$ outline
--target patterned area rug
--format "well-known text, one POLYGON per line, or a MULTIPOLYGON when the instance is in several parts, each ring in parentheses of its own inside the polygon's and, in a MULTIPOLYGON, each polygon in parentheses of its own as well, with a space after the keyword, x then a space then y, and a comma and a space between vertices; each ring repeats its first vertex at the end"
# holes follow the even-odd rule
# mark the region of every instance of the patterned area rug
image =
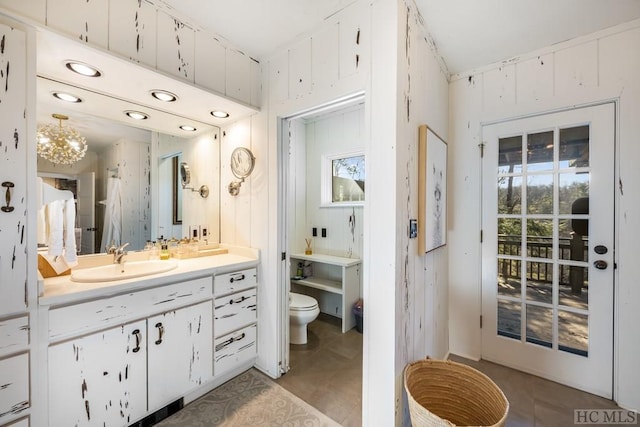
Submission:
POLYGON ((200 398, 192 402, 176 413, 156 425, 160 427, 176 426, 185 427, 224 426, 229 427, 245 426, 328 427, 338 427, 338 424, 255 369, 251 369, 222 385, 200 398))

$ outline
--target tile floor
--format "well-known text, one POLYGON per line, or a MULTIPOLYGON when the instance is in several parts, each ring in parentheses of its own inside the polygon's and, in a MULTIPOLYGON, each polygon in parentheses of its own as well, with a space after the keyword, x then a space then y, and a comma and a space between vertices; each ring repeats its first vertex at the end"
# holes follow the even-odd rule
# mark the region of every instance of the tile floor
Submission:
MULTIPOLYGON (((342 425, 348 427, 361 425, 362 337, 354 328, 342 335, 339 319, 323 314, 308 326, 308 345, 292 345, 290 351, 290 371, 276 382, 342 425)), ((504 392, 511 404, 506 427, 566 427, 574 425, 573 419, 574 409, 618 409, 617 405, 612 401, 528 374, 486 361, 475 361, 452 355, 451 360, 467 364, 487 374, 504 392)))
POLYGON ((355 328, 343 334, 341 332, 340 319, 321 313, 317 320, 308 325, 308 343, 304 345, 290 345, 290 371, 276 381, 280 385, 345 427, 361 426, 362 392, 362 334, 358 333, 355 328))
POLYGON ((483 360, 478 362, 452 355, 449 359, 474 367, 487 375, 502 389, 510 403, 510 409, 506 427, 566 427, 574 425, 574 409, 617 409, 615 402, 544 379, 483 360))

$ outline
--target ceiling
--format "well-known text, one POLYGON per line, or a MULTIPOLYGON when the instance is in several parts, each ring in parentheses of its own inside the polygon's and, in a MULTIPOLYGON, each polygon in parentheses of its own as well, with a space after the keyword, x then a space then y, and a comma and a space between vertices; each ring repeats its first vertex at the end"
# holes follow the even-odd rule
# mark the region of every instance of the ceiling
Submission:
MULTIPOLYGON (((640 0, 415 0, 426 26, 451 74, 469 70, 569 39, 583 35, 640 17, 640 0)), ((354 0, 250 0, 237 1, 218 0, 162 0, 167 4, 196 24, 225 38, 238 48, 256 59, 264 61, 280 47, 290 42, 300 35, 309 33, 335 12, 354 2, 354 0)))
MULTIPOLYGON (((97 51, 78 43, 65 43, 65 39, 48 32, 39 32, 38 37, 38 123, 51 123, 51 113, 61 113, 70 116, 68 124, 78 128, 90 143, 90 149, 96 151, 121 138, 149 141, 151 129, 176 136, 193 137, 176 130, 187 118, 202 132, 225 123, 208 114, 213 108, 240 109, 231 113, 239 117, 254 113, 224 98, 202 92, 193 93, 193 87, 159 75, 152 76, 142 68, 114 57, 108 60, 97 51), (89 82, 70 74, 60 63, 70 57, 99 65, 104 72, 104 79, 89 82), (49 94, 66 83, 88 102, 76 105, 62 105, 49 94), (148 97, 148 91, 155 88, 170 90, 181 97, 178 102, 161 105, 148 97), (153 113, 149 121, 131 123, 121 112, 127 109, 141 109, 153 113)), ((459 73, 625 22, 640 18, 640 0, 415 0, 429 32, 451 74, 459 73)), ((281 48, 297 38, 312 33, 325 19, 358 0, 245 0, 241 1, 215 0, 160 0, 184 18, 203 28, 216 33, 247 54, 263 62, 281 48)))

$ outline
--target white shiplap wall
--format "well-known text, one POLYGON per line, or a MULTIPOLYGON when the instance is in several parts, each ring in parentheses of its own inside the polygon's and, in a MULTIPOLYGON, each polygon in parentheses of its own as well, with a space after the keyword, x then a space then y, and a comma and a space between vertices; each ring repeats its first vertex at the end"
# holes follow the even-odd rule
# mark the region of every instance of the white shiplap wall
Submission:
POLYGON ((481 350, 479 322, 480 310, 480 231, 480 165, 478 145, 481 133, 480 122, 513 117, 610 99, 619 101, 616 156, 619 182, 616 186, 616 208, 617 216, 616 249, 618 268, 616 276, 617 310, 615 321, 617 327, 614 395, 621 406, 632 408, 640 408, 640 372, 637 367, 640 338, 635 325, 640 324, 640 313, 637 309, 640 295, 637 279, 640 274, 637 243, 640 232, 640 147, 637 136, 640 132, 640 80, 640 20, 523 55, 512 60, 454 76, 450 84, 450 201, 449 255, 451 352, 478 359, 481 350))
POLYGON ((330 18, 318 29, 294 41, 271 58, 264 68, 264 95, 267 102, 260 114, 223 129, 222 150, 222 188, 232 179, 226 160, 234 147, 240 145, 251 147, 257 159, 256 169, 236 198, 221 194, 222 243, 249 244, 262 250, 262 264, 259 271, 259 367, 277 377, 280 332, 279 311, 288 308, 279 298, 280 243, 278 230, 279 196, 283 190, 278 186, 279 143, 281 134, 301 129, 279 129, 279 120, 358 92, 365 93, 364 131, 367 166, 367 200, 363 216, 363 239, 365 318, 365 359, 363 363, 363 425, 390 425, 403 423, 402 370, 407 361, 426 356, 443 357, 448 352, 447 275, 447 249, 443 248, 425 256, 417 255, 416 241, 408 239, 408 221, 417 217, 417 126, 426 122, 446 138, 448 127, 447 82, 414 10, 403 1, 375 2, 357 1, 330 18), (411 116, 407 117, 405 95, 411 100, 411 116), (410 60, 404 50, 410 44, 410 60))

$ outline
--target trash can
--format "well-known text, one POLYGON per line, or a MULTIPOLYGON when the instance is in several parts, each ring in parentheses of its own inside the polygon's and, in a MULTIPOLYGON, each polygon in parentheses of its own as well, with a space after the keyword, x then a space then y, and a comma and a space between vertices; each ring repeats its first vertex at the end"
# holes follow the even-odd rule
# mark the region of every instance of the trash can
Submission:
POLYGON ((353 314, 355 315, 356 325, 356 329, 359 333, 363 333, 363 301, 364 300, 360 299, 354 303, 353 308, 353 314))
POLYGON ((484 426, 498 427, 505 425, 509 407, 509 403, 501 389, 488 377, 479 371, 466 365, 450 361, 426 359, 411 363, 405 368, 404 377, 404 385, 407 395, 411 421, 414 427, 484 426))

